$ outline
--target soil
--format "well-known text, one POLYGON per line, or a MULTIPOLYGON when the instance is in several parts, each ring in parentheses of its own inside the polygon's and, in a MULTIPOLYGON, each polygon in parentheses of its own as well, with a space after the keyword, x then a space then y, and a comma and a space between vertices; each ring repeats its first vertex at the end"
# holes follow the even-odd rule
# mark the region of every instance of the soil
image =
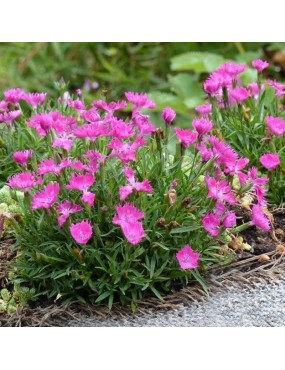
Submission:
POLYGON ((0 240, 0 290, 4 288, 7 283, 8 279, 8 263, 13 260, 14 256, 15 258, 15 254, 12 250, 12 247, 15 241, 14 239, 9 239, 7 240, 0 240))

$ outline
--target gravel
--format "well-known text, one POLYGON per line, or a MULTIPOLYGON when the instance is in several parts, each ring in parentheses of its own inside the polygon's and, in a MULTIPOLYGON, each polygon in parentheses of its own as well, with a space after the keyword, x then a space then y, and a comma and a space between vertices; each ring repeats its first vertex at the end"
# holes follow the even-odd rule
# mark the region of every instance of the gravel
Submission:
POLYGON ((212 295, 204 301, 194 303, 174 309, 161 311, 154 311, 150 310, 149 314, 128 316, 124 318, 117 320, 111 317, 103 320, 97 317, 85 317, 77 321, 69 321, 66 326, 97 327, 252 327, 285 326, 285 277, 280 280, 263 284, 259 284, 253 287, 246 286, 242 287, 225 287, 225 291, 219 292, 212 295))

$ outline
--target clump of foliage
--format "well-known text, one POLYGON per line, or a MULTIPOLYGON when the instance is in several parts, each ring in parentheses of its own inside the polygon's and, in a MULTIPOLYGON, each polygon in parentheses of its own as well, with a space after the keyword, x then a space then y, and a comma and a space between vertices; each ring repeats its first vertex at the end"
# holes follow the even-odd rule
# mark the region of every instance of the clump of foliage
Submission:
POLYGON ((17 242, 16 247, 18 254, 13 269, 17 282, 36 289, 37 293, 49 298, 61 297, 65 300, 104 302, 111 308, 114 301, 131 304, 134 310, 137 301, 150 293, 160 297, 170 289, 173 283, 183 284, 195 279, 206 289, 201 273, 214 263, 231 261, 235 254, 227 247, 238 231, 253 225, 269 231, 270 223, 265 211, 266 178, 258 177, 254 168, 246 169, 250 161, 239 157, 228 144, 214 135, 213 122, 205 118, 196 119, 192 129, 172 128, 176 115, 172 108, 166 107, 161 114, 161 128, 156 128, 151 122, 148 113, 156 104, 144 93, 125 92, 125 100, 108 102, 96 99, 89 107, 78 89, 76 97, 64 93, 55 101, 40 93, 28 93, 19 88, 5 91, 1 106, 2 127, 0 131, 4 154, 0 157, 9 188, 23 194, 21 217, 13 222, 17 242), (252 220, 243 224, 237 219, 236 207, 245 203, 245 195, 251 193, 251 203, 247 204, 252 220), (131 106, 131 114, 124 111, 131 106))
MULTIPOLYGON (((242 84, 242 77, 247 69, 247 65, 230 62, 224 64, 211 74, 204 84, 204 89, 207 95, 206 106, 210 109, 200 108, 200 113, 213 121, 217 135, 231 145, 232 148, 244 158, 244 163, 249 162, 257 168, 260 173, 266 174, 269 180, 268 184, 269 188, 268 198, 274 206, 282 205, 285 199, 284 189, 285 185, 285 159, 284 155, 285 131, 285 116, 284 109, 285 85, 273 80, 263 80, 262 73, 270 65, 265 61, 257 59, 251 63, 255 74, 255 81, 248 84, 242 84)), ((242 168, 240 163, 235 169, 242 168)))

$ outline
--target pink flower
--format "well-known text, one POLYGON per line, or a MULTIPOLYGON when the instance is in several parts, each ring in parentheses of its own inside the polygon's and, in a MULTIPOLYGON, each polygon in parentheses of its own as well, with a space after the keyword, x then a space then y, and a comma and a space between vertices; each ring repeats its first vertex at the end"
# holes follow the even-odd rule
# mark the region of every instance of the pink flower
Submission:
POLYGON ((47 94, 45 93, 25 93, 21 98, 21 100, 23 100, 30 104, 33 108, 35 108, 39 105, 43 104, 45 100, 47 94))
POLYGON ((150 122, 149 121, 149 116, 147 115, 143 115, 137 111, 133 113, 132 120, 132 121, 134 125, 138 127, 140 135, 149 135, 153 133, 156 129, 154 125, 150 122))
POLYGON ((82 221, 76 224, 72 224, 70 227, 70 231, 72 236, 77 243, 81 244, 85 244, 89 241, 92 236, 92 228, 89 222, 90 221, 82 221))
POLYGON ((187 129, 184 129, 174 128, 175 133, 177 137, 177 138, 184 147, 188 147, 193 144, 197 140, 198 136, 198 134, 187 129))
POLYGON ((199 114, 203 116, 207 116, 211 113, 212 109, 212 105, 208 103, 207 103, 203 105, 201 105, 196 107, 195 109, 199 114))
POLYGON ((28 161, 31 156, 33 152, 33 150, 26 150, 24 151, 18 151, 13 154, 13 160, 17 163, 23 166, 26 166, 28 161))
POLYGON ((45 159, 47 160, 42 160, 39 165, 38 170, 39 175, 44 175, 50 173, 57 175, 59 174, 60 170, 57 166, 54 159, 45 159))
POLYGON ((41 177, 37 180, 36 181, 35 176, 33 173, 29 172, 21 172, 21 173, 11 176, 8 180, 8 185, 11 187, 20 189, 26 192, 27 191, 33 187, 39 185, 42 181, 41 177))
POLYGON ((167 126, 171 125, 176 116, 176 114, 174 110, 169 107, 165 107, 162 112, 161 117, 165 122, 167 126))
POLYGON ((66 187, 67 189, 72 190, 78 190, 86 192, 94 183, 95 179, 94 179, 93 175, 85 175, 77 174, 71 176, 70 182, 66 187))
POLYGON ((265 121, 271 133, 276 135, 279 136, 283 136, 283 135, 285 132, 285 124, 284 120, 280 117, 267 116, 265 119, 265 121))
POLYGON ((215 78, 215 76, 210 76, 204 83, 203 87, 204 89, 207 94, 212 96, 218 94, 221 88, 221 83, 219 79, 215 78))
POLYGON ((244 186, 246 183, 248 177, 245 173, 241 172, 247 165, 249 163, 249 159, 247 158, 239 158, 239 159, 231 161, 227 161, 225 164, 225 168, 224 170, 225 174, 229 174, 233 176, 233 175, 237 175, 242 186, 244 186))
POLYGON ((96 108, 97 109, 101 109, 106 111, 110 113, 112 113, 117 110, 121 110, 127 107, 127 105, 126 101, 114 102, 110 102, 109 104, 102 100, 97 100, 92 103, 92 106, 96 108))
POLYGON ((265 154, 260 157, 260 159, 259 159, 261 163, 267 170, 271 171, 278 167, 280 164, 280 160, 278 155, 276 154, 272 154, 268 153, 270 154, 265 154))
POLYGON ((208 187, 209 192, 208 194, 208 198, 211 198, 215 199, 220 202, 225 201, 231 205, 233 205, 236 203, 235 198, 233 193, 231 193, 231 187, 225 180, 219 181, 212 177, 207 177, 206 176, 205 181, 208 187))
POLYGON ((219 217, 214 214, 211 213, 206 215, 202 218, 203 227, 211 236, 216 237, 220 233, 219 229, 220 223, 219 217))
POLYGON ((47 185, 45 189, 40 191, 33 196, 32 203, 31 207, 33 210, 42 208, 47 209, 51 207, 57 200, 57 197, 59 193, 60 189, 60 187, 58 183, 51 183, 47 185))
POLYGON ((52 147, 55 148, 59 147, 62 148, 68 152, 70 151, 73 145, 73 140, 66 138, 54 138, 54 139, 52 147))
POLYGON ((7 102, 3 100, 1 101, 0 102, 0 111, 3 112, 7 112, 9 110, 9 106, 8 102, 7 102))
MULTIPOLYGON (((254 98, 255 99, 257 100, 259 93, 259 88, 257 83, 255 82, 248 84, 247 88, 248 88, 251 93, 251 94, 254 98)), ((261 92, 264 92, 264 86, 262 83, 261 88, 261 92)))
POLYGON ((250 91, 243 87, 236 87, 236 88, 231 90, 230 93, 230 97, 235 100, 238 104, 240 104, 244 101, 250 97, 250 91))
POLYGON ((126 205, 120 206, 115 206, 115 208, 117 213, 118 214, 114 216, 112 223, 115 224, 121 225, 121 226, 126 223, 134 223, 144 218, 144 213, 137 209, 136 207, 129 203, 124 204, 126 205))
POLYGON ((269 231, 270 229, 270 225, 269 221, 261 207, 257 205, 254 205, 252 208, 252 218, 251 225, 254 225, 260 228, 265 231, 269 231))
POLYGON ((37 132, 40 137, 42 137, 46 136, 49 131, 53 128, 53 125, 55 121, 58 117, 58 112, 49 112, 51 113, 46 113, 38 114, 30 118, 30 119, 27 123, 28 126, 34 128, 37 132))
POLYGON ((122 230, 124 235, 130 244, 135 245, 139 244, 141 241, 146 235, 143 229, 143 226, 141 222, 129 222, 121 225, 122 230))
POLYGON ((129 92, 125 92, 125 95, 128 101, 134 105, 135 105, 135 107, 140 109, 145 108, 152 109, 156 107, 156 104, 148 98, 147 94, 143 93, 129 92))
POLYGON ((93 123, 99 121, 100 121, 100 116, 96 108, 94 108, 80 112, 80 116, 87 121, 91 123, 93 123))
POLYGON ((57 212, 62 215, 57 218, 59 227, 63 227, 62 226, 68 219, 71 214, 72 214, 80 211, 84 209, 80 206, 75 204, 73 205, 71 202, 67 201, 62 201, 64 202, 60 203, 57 209, 57 212))
POLYGON ((211 131, 213 127, 213 122, 207 119, 203 118, 197 118, 193 120, 192 124, 193 128, 197 131, 199 135, 203 135, 211 131))
POLYGON ((91 207, 94 206, 94 203, 96 196, 95 194, 91 192, 85 191, 81 197, 80 199, 89 206, 91 207))
POLYGON ((229 212, 224 216, 223 221, 223 227, 226 228, 232 228, 236 226, 236 216, 234 212, 229 212))
POLYGON ((98 121, 93 123, 87 124, 82 125, 84 126, 78 127, 73 131, 74 136, 78 138, 84 139, 88 138, 92 142, 96 140, 98 137, 107 136, 110 134, 107 126, 104 122, 100 121, 98 121))
POLYGON ((68 99, 66 102, 69 107, 79 112, 83 111, 84 109, 85 111, 85 106, 83 102, 80 100, 74 100, 68 99))
POLYGON ((111 131, 110 135, 119 139, 125 139, 134 136, 134 132, 132 128, 132 125, 128 124, 127 124, 122 120, 112 117, 110 120, 112 130, 111 131))
POLYGON ((0 123, 3 122, 7 124, 7 125, 11 125, 12 121, 13 121, 21 116, 21 111, 19 110, 13 110, 15 111, 10 111, 1 113, 0 116, 0 123))
POLYGON ((268 80, 267 83, 267 85, 273 88, 274 88, 275 92, 275 96, 279 98, 285 95, 285 85, 282 84, 272 80, 268 80))
POLYGON ((186 244, 180 251, 176 253, 176 257, 180 266, 182 270, 193 269, 198 268, 198 261, 201 255, 200 253, 194 252, 191 246, 187 244, 186 244))
POLYGON ((19 101, 25 93, 22 89, 18 88, 14 89, 11 89, 4 92, 4 94, 5 100, 14 104, 18 103, 19 101))
POLYGON ((145 139, 139 136, 134 140, 136 141, 132 142, 121 142, 119 139, 115 138, 107 145, 107 148, 112 149, 113 149, 109 156, 110 157, 118 157, 124 163, 122 164, 126 164, 130 161, 135 161, 136 159, 136 153, 139 147, 140 147, 146 144, 146 143, 145 139))
POLYGON ((124 171, 123 171, 130 185, 124 186, 119 189, 120 198, 120 202, 126 199, 128 195, 129 195, 135 190, 139 192, 144 192, 151 193, 153 190, 149 180, 145 180, 142 182, 136 182, 135 179, 133 170, 130 168, 125 168, 124 171))
POLYGON ((232 77, 233 78, 235 78, 247 68, 246 64, 241 64, 239 65, 233 62, 227 62, 219 67, 218 71, 225 73, 226 73, 232 77))
POLYGON ((257 59, 252 61, 252 67, 255 69, 260 73, 269 66, 269 63, 266 61, 264 61, 260 59, 257 59))

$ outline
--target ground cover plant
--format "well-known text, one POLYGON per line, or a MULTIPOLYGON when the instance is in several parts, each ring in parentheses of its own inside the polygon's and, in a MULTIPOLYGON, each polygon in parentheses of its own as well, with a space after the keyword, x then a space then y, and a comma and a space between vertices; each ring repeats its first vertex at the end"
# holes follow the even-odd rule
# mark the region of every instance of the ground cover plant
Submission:
POLYGON ((56 101, 42 93, 30 93, 18 88, 5 91, 1 106, 1 176, 6 178, 5 196, 19 208, 1 213, 2 225, 7 218, 12 223, 16 239, 17 261, 11 266, 10 281, 35 290, 40 298, 87 301, 94 303, 106 302, 111 309, 114 300, 130 304, 134 310, 137 301, 150 294, 160 297, 175 284, 183 284, 195 279, 206 289, 201 273, 213 264, 229 262, 234 259, 234 252, 228 247, 239 231, 254 225, 266 231, 271 229, 266 207, 267 177, 259 175, 248 159, 241 157, 223 140, 215 135, 214 123, 208 118, 196 118, 191 129, 173 128, 176 115, 173 109, 165 107, 161 113, 161 127, 157 128, 151 123, 148 113, 156 104, 144 93, 125 92, 125 100, 108 102, 96 99, 88 107, 79 89, 74 97, 63 91, 56 101), (244 223, 235 214, 237 204, 250 210, 251 220, 244 223))

